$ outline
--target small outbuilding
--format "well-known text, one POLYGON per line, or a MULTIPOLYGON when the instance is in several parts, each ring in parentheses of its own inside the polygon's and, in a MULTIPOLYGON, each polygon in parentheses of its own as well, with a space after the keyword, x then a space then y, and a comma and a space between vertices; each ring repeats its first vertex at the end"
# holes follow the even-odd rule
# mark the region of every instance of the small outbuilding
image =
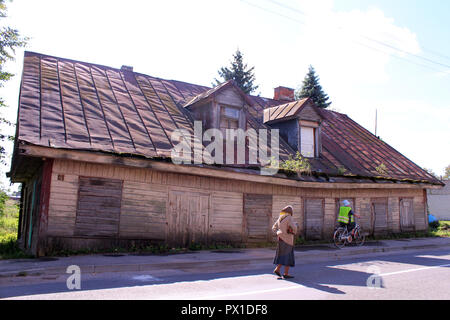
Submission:
POLYGON ((450 180, 443 180, 442 182, 446 185, 441 189, 432 189, 428 190, 428 207, 429 213, 435 216, 439 220, 450 221, 450 180))

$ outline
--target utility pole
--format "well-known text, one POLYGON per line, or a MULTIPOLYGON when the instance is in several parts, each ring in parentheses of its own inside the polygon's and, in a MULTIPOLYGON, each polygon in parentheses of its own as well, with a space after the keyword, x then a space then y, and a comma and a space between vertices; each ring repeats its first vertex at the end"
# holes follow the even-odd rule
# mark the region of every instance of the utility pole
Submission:
POLYGON ((375 121, 375 136, 377 136, 377 110, 376 108, 375 121))

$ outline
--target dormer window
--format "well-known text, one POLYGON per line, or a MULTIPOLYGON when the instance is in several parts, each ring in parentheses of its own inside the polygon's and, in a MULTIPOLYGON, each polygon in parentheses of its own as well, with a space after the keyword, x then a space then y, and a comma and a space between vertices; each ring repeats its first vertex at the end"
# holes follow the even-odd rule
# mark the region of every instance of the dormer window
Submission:
POLYGON ((239 127, 240 109, 234 107, 226 106, 221 105, 220 108, 221 108, 220 115, 220 125, 219 127, 222 132, 224 137, 226 137, 226 129, 238 129, 239 127))
POLYGON ((309 158, 314 157, 315 151, 315 128, 309 127, 302 127, 301 125, 300 130, 300 152, 302 156, 307 157, 309 158))
POLYGON ((313 158, 318 156, 319 152, 318 146, 319 144, 318 140, 319 138, 319 123, 312 121, 306 121, 300 120, 299 123, 300 134, 299 137, 299 150, 302 156, 309 158, 313 158))

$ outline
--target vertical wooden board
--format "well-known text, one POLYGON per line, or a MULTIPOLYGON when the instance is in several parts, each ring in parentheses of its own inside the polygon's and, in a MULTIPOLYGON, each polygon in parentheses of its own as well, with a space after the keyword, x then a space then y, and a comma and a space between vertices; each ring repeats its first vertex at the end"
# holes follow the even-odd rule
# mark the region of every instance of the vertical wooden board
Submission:
POLYGON ((121 237, 125 238, 148 239, 165 240, 166 236, 167 208, 167 187, 153 184, 129 181, 125 181, 124 184, 122 196, 121 214, 119 231, 121 237))
POLYGON ((388 198, 388 228, 390 232, 399 232, 401 228, 400 227, 400 199, 397 197, 392 196, 388 198))
POLYGON ((401 231, 414 231, 415 227, 414 218, 413 198, 401 198, 400 201, 399 205, 400 211, 400 225, 401 231))
POLYGON ((80 177, 79 182, 77 212, 74 234, 78 236, 91 236, 114 237, 118 237, 119 227, 120 212, 122 193, 122 186, 123 182, 119 180, 96 178, 80 177))
POLYGON ((224 192, 214 191, 211 195, 211 200, 210 221, 209 219, 210 228, 209 233, 212 241, 229 241, 240 242, 242 241, 243 219, 243 194, 235 192, 224 192))
POLYGON ((272 235, 271 236, 272 195, 256 194, 244 194, 244 233, 245 231, 244 239, 249 242, 260 242, 271 241, 272 235))
POLYGON ((357 212, 361 217, 360 221, 362 227, 364 231, 372 233, 372 220, 371 203, 370 198, 357 198, 355 199, 357 212))
POLYGON ((324 219, 323 234, 324 238, 331 238, 333 234, 336 224, 336 200, 333 198, 325 198, 324 207, 324 219))
POLYGON ((317 240, 323 238, 323 232, 324 210, 324 199, 312 198, 305 198, 305 239, 317 240))
POLYGON ((210 200, 210 195, 206 193, 200 193, 188 191, 169 190, 169 197, 168 224, 168 233, 167 237, 169 244, 187 246, 192 242, 199 243, 208 243, 209 206, 210 200))
POLYGON ((416 230, 426 230, 428 225, 426 218, 426 211, 423 196, 421 195, 419 196, 414 197, 413 204, 414 217, 415 225, 416 230))
POLYGON ((373 227, 373 233, 376 234, 382 234, 388 232, 388 221, 387 216, 388 206, 388 202, 387 198, 375 198, 373 199, 372 200, 372 205, 373 227))

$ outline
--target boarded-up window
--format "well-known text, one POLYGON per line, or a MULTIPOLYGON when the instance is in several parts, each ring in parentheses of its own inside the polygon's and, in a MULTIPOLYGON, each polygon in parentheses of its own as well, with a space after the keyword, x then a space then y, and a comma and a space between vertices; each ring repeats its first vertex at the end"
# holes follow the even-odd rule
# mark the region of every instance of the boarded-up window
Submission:
POLYGON ((314 157, 315 155, 315 128, 301 126, 300 129, 300 150, 301 154, 305 157, 314 157))
POLYGON ((121 203, 122 191, 122 180, 117 180, 97 178, 79 177, 79 191, 75 231, 75 235, 80 236, 90 236, 113 237, 118 236, 121 203))
POLYGON ((379 198, 375 199, 372 199, 372 207, 371 205, 372 213, 372 229, 374 234, 380 234, 385 233, 388 231, 387 220, 387 212, 388 202, 386 198, 379 198))
POLYGON ((401 230, 404 231, 414 231, 414 218, 413 203, 413 199, 401 199, 400 202, 400 222, 401 230))
POLYGON ((244 219, 246 228, 246 238, 248 242, 260 242, 271 241, 272 232, 271 231, 272 223, 271 219, 272 213, 272 195, 250 194, 244 194, 244 219))
POLYGON ((207 239, 209 220, 209 207, 210 195, 206 193, 198 193, 186 191, 181 191, 169 190, 169 207, 167 220, 168 222, 168 232, 167 239, 170 245, 176 245, 187 246, 192 243, 206 243, 208 239, 207 239))
POLYGON ((324 199, 305 199, 305 217, 306 221, 305 226, 305 235, 306 239, 317 240, 322 238, 323 225, 324 217, 324 199))

